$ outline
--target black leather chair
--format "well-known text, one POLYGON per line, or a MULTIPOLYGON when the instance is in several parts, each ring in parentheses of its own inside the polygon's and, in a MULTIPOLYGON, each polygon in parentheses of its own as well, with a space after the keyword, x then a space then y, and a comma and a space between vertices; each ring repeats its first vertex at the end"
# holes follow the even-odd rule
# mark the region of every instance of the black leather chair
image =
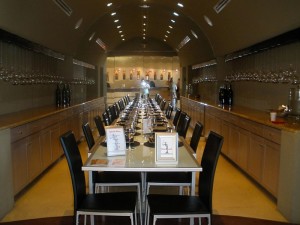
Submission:
POLYGON ((207 218, 207 224, 211 225, 212 205, 212 201, 214 178, 216 168, 221 149, 223 142, 223 137, 213 132, 210 132, 206 144, 202 158, 201 163, 203 170, 200 174, 198 189, 198 196, 167 195, 157 194, 151 194, 147 196, 147 203, 146 214, 147 224, 149 224, 150 214, 153 219, 153 225, 155 225, 157 219, 180 218, 199 218, 199 224, 201 224, 201 218, 207 218))
POLYGON ((105 134, 105 128, 102 121, 100 116, 96 115, 98 116, 94 117, 94 121, 96 125, 98 132, 100 136, 105 136, 106 132, 105 134))
POLYGON ((171 119, 172 115, 173 109, 172 105, 169 103, 166 109, 165 114, 167 119, 171 119))
MULTIPOLYGON (((106 188, 115 186, 121 187, 121 186, 125 187, 132 186, 136 187, 138 195, 139 206, 140 210, 140 218, 141 216, 141 203, 142 189, 141 191, 142 184, 142 180, 141 173, 137 172, 111 172, 105 171, 101 172, 92 172, 91 177, 92 175, 92 182, 94 194, 100 192, 101 188, 102 187, 106 187, 106 188)), ((90 127, 88 123, 87 123, 82 126, 82 127, 87 143, 89 150, 93 147, 95 143, 93 135, 90 127)))
POLYGON ((111 123, 110 119, 106 111, 105 110, 102 114, 102 117, 105 124, 105 126, 109 126, 111 123))
POLYGON ((185 113, 186 112, 181 112, 179 120, 177 125, 176 130, 178 133, 178 135, 183 137, 186 138, 186 136, 189 126, 191 120, 190 116, 185 113))
POLYGON ((166 103, 166 100, 164 99, 163 98, 159 105, 162 112, 163 111, 164 111, 166 103))
POLYGON ((203 126, 201 122, 197 121, 194 129, 192 135, 190 143, 190 146, 194 151, 196 153, 199 141, 200 141, 201 136, 203 128, 203 126))
POLYGON ((181 110, 177 107, 176 106, 175 112, 174 119, 173 117, 173 122, 172 122, 176 129, 177 125, 181 112, 181 110))
POLYGON ((96 215, 117 216, 126 216, 130 217, 131 225, 135 225, 134 221, 137 221, 136 210, 136 204, 137 196, 136 192, 120 192, 108 193, 86 194, 86 184, 84 172, 82 169, 82 161, 80 153, 73 133, 70 131, 60 136, 60 141, 64 151, 68 164, 71 176, 73 189, 74 199, 74 208, 75 224, 79 224, 79 219, 80 215, 90 215, 91 217, 96 215))

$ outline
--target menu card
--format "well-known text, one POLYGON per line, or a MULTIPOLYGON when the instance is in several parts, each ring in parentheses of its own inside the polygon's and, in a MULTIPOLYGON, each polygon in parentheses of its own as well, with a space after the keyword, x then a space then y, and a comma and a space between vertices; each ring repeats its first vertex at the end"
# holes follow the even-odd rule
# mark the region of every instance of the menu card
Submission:
POLYGON ((152 122, 151 124, 151 119, 147 118, 149 119, 143 119, 143 133, 145 134, 153 132, 151 130, 152 122))
POLYGON ((107 150, 107 156, 125 155, 126 153, 126 146, 125 135, 123 127, 117 126, 106 126, 105 128, 106 132, 107 150))

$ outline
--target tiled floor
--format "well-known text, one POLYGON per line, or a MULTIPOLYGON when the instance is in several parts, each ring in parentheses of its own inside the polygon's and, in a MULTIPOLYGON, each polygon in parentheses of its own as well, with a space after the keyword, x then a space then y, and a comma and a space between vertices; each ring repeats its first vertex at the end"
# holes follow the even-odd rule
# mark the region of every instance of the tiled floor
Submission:
MULTIPOLYGON (((277 221, 287 221, 277 210, 275 202, 259 188, 226 160, 221 156, 218 163, 215 179, 213 203, 214 213, 224 215, 233 215, 266 219, 277 221)), ((71 215, 73 200, 71 182, 66 160, 63 158, 51 168, 42 176, 16 200, 14 209, 3 218, 0 222, 5 222, 25 219, 58 216, 71 215)), ((81 152, 86 156, 86 143, 82 142, 80 145, 81 152)), ((201 158, 201 152, 205 143, 201 141, 198 150, 198 158, 201 158)))

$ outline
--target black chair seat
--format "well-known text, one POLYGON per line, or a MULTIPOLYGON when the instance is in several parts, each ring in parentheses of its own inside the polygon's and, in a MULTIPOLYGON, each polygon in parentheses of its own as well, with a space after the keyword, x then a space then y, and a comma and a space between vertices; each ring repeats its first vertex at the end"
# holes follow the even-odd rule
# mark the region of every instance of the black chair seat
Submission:
POLYGON ((130 212, 134 212, 135 210, 137 197, 137 193, 135 192, 126 192, 118 193, 120 192, 116 192, 112 193, 105 193, 86 195, 83 198, 79 203, 77 211, 84 211, 86 212, 91 211, 95 212, 100 211, 98 212, 105 211, 110 211, 114 213, 116 213, 119 211, 123 213, 127 211, 130 212))
POLYGON ((199 214, 199 212, 204 213, 210 213, 210 211, 201 200, 198 196, 192 196, 180 195, 182 196, 174 195, 165 195, 155 194, 151 194, 147 196, 148 204, 151 205, 151 213, 158 215, 162 215, 172 213, 169 215, 186 214, 199 214))
POLYGON ((147 173, 146 181, 147 183, 149 182, 168 183, 191 183, 191 173, 189 172, 157 172, 151 172, 147 173))

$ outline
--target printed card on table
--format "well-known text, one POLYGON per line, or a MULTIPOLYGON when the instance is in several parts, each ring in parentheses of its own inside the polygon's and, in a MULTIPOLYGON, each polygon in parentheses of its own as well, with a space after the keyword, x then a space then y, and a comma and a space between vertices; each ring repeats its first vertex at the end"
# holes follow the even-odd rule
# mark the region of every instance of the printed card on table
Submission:
POLYGON ((143 134, 151 133, 152 132, 151 130, 152 122, 151 124, 151 119, 143 119, 143 134))
POLYGON ((125 135, 123 127, 117 126, 106 126, 105 128, 106 132, 107 150, 107 156, 125 155, 126 153, 126 146, 125 135))
POLYGON ((178 133, 155 133, 155 162, 158 164, 177 164, 178 162, 178 133))

